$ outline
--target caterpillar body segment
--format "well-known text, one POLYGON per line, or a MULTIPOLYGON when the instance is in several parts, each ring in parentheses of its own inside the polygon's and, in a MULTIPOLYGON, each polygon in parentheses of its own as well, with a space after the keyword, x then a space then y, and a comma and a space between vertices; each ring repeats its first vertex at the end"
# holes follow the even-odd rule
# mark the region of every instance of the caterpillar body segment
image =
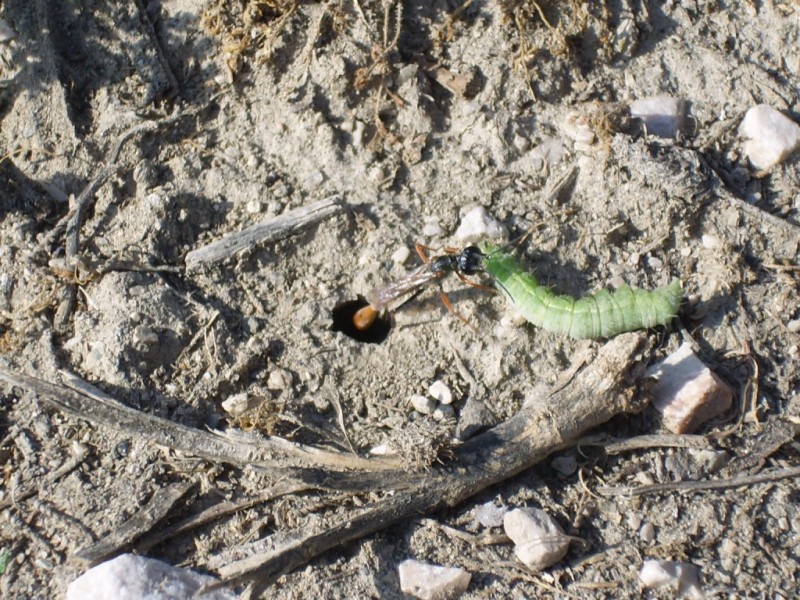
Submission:
POLYGON ((608 338, 623 332, 650 328, 669 323, 676 315, 683 297, 683 291, 679 280, 675 279, 667 286, 649 291, 623 285, 613 292, 606 290, 577 299, 563 295, 558 295, 539 283, 533 274, 525 272, 515 257, 487 244, 482 247, 484 268, 494 279, 498 288, 529 322, 548 331, 569 336, 578 339, 608 338))

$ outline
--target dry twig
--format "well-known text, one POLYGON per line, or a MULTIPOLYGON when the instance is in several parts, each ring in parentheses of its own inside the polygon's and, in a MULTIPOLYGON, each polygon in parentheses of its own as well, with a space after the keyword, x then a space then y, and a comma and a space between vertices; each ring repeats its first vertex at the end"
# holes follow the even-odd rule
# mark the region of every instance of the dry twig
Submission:
POLYGON ((334 195, 317 202, 285 213, 277 217, 266 220, 194 250, 186 254, 185 261, 187 269, 213 265, 223 261, 238 253, 252 248, 257 245, 276 241, 284 238, 320 221, 341 213, 346 209, 346 205, 339 195, 334 195))

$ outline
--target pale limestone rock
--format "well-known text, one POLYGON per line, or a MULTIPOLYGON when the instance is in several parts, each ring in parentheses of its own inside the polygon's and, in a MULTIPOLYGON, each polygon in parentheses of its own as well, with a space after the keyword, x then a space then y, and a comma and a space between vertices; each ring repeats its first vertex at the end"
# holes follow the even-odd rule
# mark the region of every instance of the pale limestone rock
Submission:
POLYGON ((695 431, 705 423, 728 410, 731 406, 733 395, 732 389, 707 367, 693 352, 689 344, 684 343, 678 350, 666 358, 663 362, 648 369, 647 375, 656 379, 657 383, 653 390, 654 406, 662 414, 665 427, 674 433, 689 433, 695 431))
POLYGON ((540 571, 554 564, 563 558, 568 550, 570 538, 563 531, 556 521, 542 510, 529 507, 509 511, 504 517, 504 530, 515 544, 515 555, 529 568, 534 571, 540 571))
POLYGON ((411 403, 414 409, 418 412, 425 415, 431 415, 437 407, 437 403, 434 399, 420 395, 412 395, 411 399, 411 403))
POLYGON ((779 111, 765 104, 760 104, 748 110, 739 128, 739 134, 745 139, 744 150, 753 166, 761 170, 765 170, 783 161, 800 147, 800 126, 791 119, 779 111))
POLYGON ((478 206, 469 210, 463 217, 455 235, 458 240, 464 243, 479 241, 486 238, 495 239, 504 238, 507 234, 506 228, 498 221, 482 206, 478 206))
POLYGON ((700 600, 706 597, 699 582, 699 570, 697 566, 689 563, 661 560, 646 560, 639 573, 640 580, 645 588, 652 588, 656 589, 668 586, 677 586, 676 598, 688 598, 692 600, 700 600))
POLYGON ((452 392, 448 386, 443 382, 437 379, 429 388, 430 395, 442 404, 451 404, 453 400, 452 392))
POLYGON ((401 591, 422 600, 440 600, 457 598, 468 588, 471 578, 471 574, 460 568, 439 566, 410 559, 402 562, 399 566, 399 574, 401 591))
MULTIPOLYGON (((186 569, 174 567, 160 561, 130 554, 124 554, 113 559, 97 565, 70 583, 65 596, 65 600, 182 600, 193 597, 201 587, 216 582, 215 578, 186 569)), ((231 590, 221 589, 202 595, 203 600, 235 600, 236 596, 231 590)))

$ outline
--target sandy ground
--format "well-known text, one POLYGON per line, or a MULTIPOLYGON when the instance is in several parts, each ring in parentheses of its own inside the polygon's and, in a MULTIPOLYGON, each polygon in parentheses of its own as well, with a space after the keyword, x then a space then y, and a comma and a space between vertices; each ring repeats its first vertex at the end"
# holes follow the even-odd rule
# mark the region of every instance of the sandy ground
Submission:
MULTIPOLYGON (((440 379, 453 391, 456 421, 443 426, 454 436, 470 393, 464 370, 486 388, 479 424, 488 426, 508 418, 543 387, 558 382, 578 358, 588 361, 603 341, 575 341, 518 323, 502 298, 447 277, 441 284, 467 325, 443 308, 434 285, 397 310, 389 337, 379 345, 359 342, 331 329, 334 307, 418 266, 414 245, 463 247, 453 235, 467 210, 482 205, 514 235, 533 231, 518 252, 545 284, 575 296, 619 282, 653 289, 679 276, 689 299, 676 328, 655 333, 660 357, 692 338, 705 362, 736 391, 735 410, 702 430, 717 453, 658 446, 606 457, 569 450, 579 470, 565 475, 546 462, 454 508, 404 523, 321 556, 268 590, 269 598, 400 597, 396 564, 407 557, 466 568, 474 574, 466 597, 615 597, 640 595, 637 573, 646 557, 687 561, 699 566, 709 595, 790 598, 797 593, 800 516, 796 478, 724 489, 627 497, 596 492, 602 487, 716 478, 717 459, 747 456, 776 425, 799 413, 798 252, 800 244, 800 164, 796 156, 763 174, 749 166, 736 130, 746 109, 764 102, 797 120, 800 83, 800 9, 796 2, 466 2, 227 2, 176 0, 121 2, 5 0, 1 15, 17 36, 0 44, 0 239, 0 360, 3 365, 55 383, 60 369, 74 373, 132 408, 198 428, 247 428, 321 446, 343 438, 359 455, 388 442, 408 450, 407 432, 432 420, 410 408, 410 398, 440 379), (563 562, 536 576, 514 566, 511 545, 470 545, 436 523, 475 533, 474 509, 491 500, 499 506, 540 506, 578 539, 563 562), (337 194, 348 210, 282 241, 258 245, 219 265, 185 271, 186 253, 260 221, 337 194), (624 119, 627 103, 663 93, 686 100, 688 117, 676 139, 658 138, 624 119), (72 251, 68 223, 77 196, 110 165, 107 179, 87 196, 72 251), (221 404, 240 393, 262 407, 246 417, 230 419, 221 404), (556 199, 545 190, 573 169, 576 183, 556 199), (118 157, 110 156, 118 136, 142 122, 153 125, 123 143, 118 157), (84 261, 77 278, 69 260, 84 261)), ((71 559, 76 551, 117 530, 163 486, 180 479, 200 481, 182 512, 258 492, 265 480, 245 469, 193 459, 55 410, 23 390, 6 386, 0 396, 0 460, 3 466, 0 548, 2 597, 59 597, 80 568, 71 559), (50 476, 84 450, 80 465, 58 478, 50 476), (18 502, 13 493, 34 482, 36 494, 18 502)), ((148 556, 213 573, 228 551, 271 533, 318 525, 334 507, 371 499, 310 493, 257 505, 146 550, 148 556)), ((619 439, 662 432, 654 410, 611 422, 600 432, 619 439)), ((764 452, 761 469, 780 469, 798 462, 790 434, 764 452)))

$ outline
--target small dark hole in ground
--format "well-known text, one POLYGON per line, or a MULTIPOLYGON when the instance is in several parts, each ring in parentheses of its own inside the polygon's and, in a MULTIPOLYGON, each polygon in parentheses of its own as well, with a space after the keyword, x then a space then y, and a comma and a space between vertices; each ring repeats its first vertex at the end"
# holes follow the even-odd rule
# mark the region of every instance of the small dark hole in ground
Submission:
POLYGON ((392 326, 391 319, 387 316, 379 315, 371 326, 365 330, 360 330, 354 326, 353 317, 358 310, 369 304, 364 298, 359 296, 356 300, 347 301, 337 304, 332 313, 333 321, 332 330, 340 332, 359 342, 377 344, 382 342, 387 338, 392 326))

